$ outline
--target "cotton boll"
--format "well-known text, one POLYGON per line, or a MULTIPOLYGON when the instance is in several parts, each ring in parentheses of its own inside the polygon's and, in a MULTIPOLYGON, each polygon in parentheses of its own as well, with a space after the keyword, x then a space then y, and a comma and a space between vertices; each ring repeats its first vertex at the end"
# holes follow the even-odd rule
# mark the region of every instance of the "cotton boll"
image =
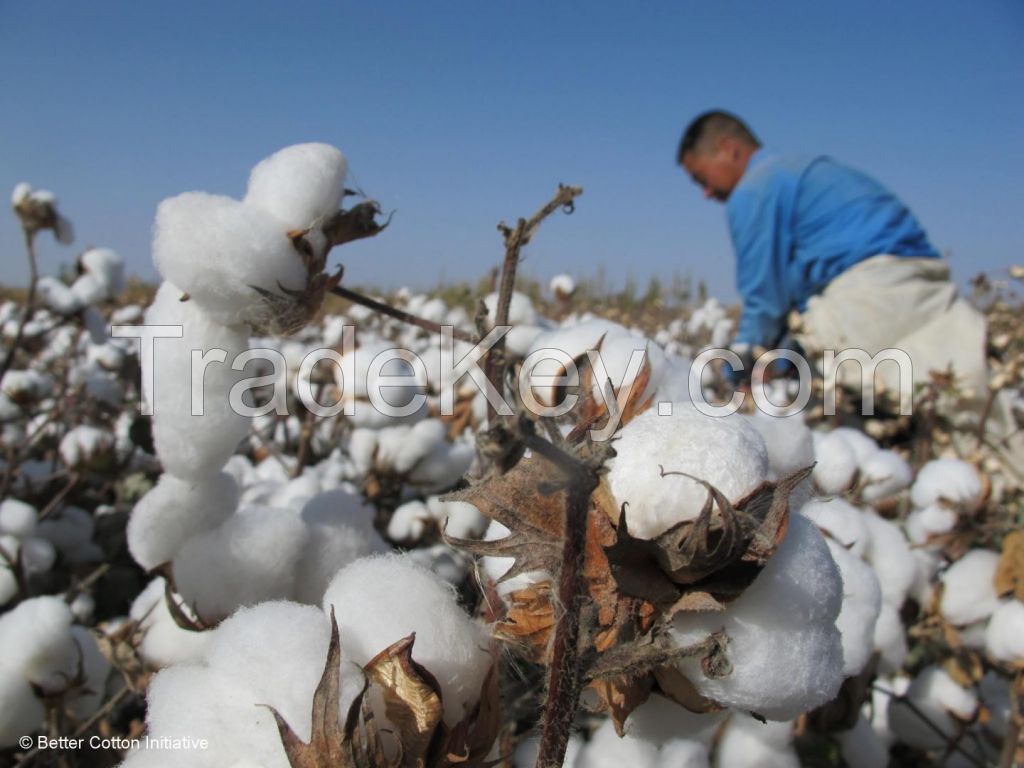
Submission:
POLYGON ((271 213, 289 230, 305 229, 322 219, 338 211, 341 205, 347 166, 345 156, 334 147, 323 143, 305 143, 286 147, 261 161, 251 171, 245 200, 246 204, 259 207, 271 213))
POLYGON ((936 733, 913 708, 898 698, 891 698, 888 707, 889 724, 897 738, 912 746, 922 749, 936 749, 945 746, 947 738, 953 738, 958 730, 958 720, 967 721, 974 716, 978 703, 975 694, 961 687, 943 670, 937 667, 927 667, 914 680, 904 695, 927 720, 944 734, 945 738, 936 733))
POLYGON ((93 622, 95 610, 95 600, 89 593, 80 593, 74 597, 69 606, 75 621, 82 624, 90 624, 93 622))
POLYGON ((940 577, 943 587, 942 595, 939 607, 940 613, 951 623, 958 626, 965 626, 989 617, 1000 605, 994 584, 995 573, 1000 559, 998 554, 988 550, 976 549, 970 551, 946 570, 940 577))
POLYGON ((600 361, 604 365, 607 378, 602 381, 599 377, 599 372, 595 367, 592 388, 592 395, 603 403, 605 386, 609 380, 618 396, 623 397, 628 390, 635 402, 644 402, 652 396, 660 384, 665 366, 665 355, 662 349, 645 337, 628 334, 619 334, 606 336, 599 345, 600 361), (645 365, 648 370, 649 381, 641 392, 635 386, 645 365), (636 373, 627 378, 632 362, 642 354, 640 365, 636 367, 636 373))
POLYGON ((1019 600, 1011 599, 1004 602, 993 614, 988 623, 985 636, 985 647, 990 657, 998 661, 1010 663, 1018 663, 1024 659, 1024 605, 1019 600))
POLYGON ((79 262, 83 270, 96 281, 102 291, 100 300, 115 299, 124 289, 124 258, 110 248, 90 248, 79 257, 79 262))
POLYGON ((30 735, 42 727, 45 715, 44 707, 40 699, 35 696, 28 682, 16 668, 0 663, 0 749, 17 746, 19 738, 30 735))
POLYGON ((634 768, 658 768, 660 764, 658 746, 645 740, 628 736, 618 738, 611 720, 605 720, 592 735, 590 739, 582 748, 575 762, 576 768, 620 768, 625 765, 634 768))
POLYGON ((165 597, 166 583, 162 576, 150 582, 133 602, 130 611, 131 618, 139 623, 143 633, 139 651, 141 657, 156 668, 194 662, 200 658, 211 635, 209 632, 192 631, 181 628, 170 614, 165 597))
POLYGON ((834 623, 841 609, 842 580, 822 535, 809 521, 794 515, 783 543, 750 587, 721 613, 677 614, 670 633, 679 647, 698 643, 714 632, 724 631, 728 639, 725 653, 733 668, 727 676, 715 678, 704 675, 700 658, 684 659, 678 666, 703 695, 728 706, 756 712, 772 720, 786 720, 834 698, 843 679, 843 647, 840 633, 834 623))
MULTIPOLYGON (((513 292, 510 301, 508 315, 508 325, 512 326, 523 325, 537 325, 537 313, 530 298, 524 294, 517 292, 513 292)), ((498 300, 498 292, 488 294, 482 301, 487 309, 486 323, 488 328, 493 328, 495 324, 498 300)))
POLYGON ((157 209, 153 247, 154 262, 162 277, 190 296, 189 301, 206 313, 211 320, 226 325, 258 322, 263 325, 269 314, 265 299, 253 288, 259 288, 281 297, 283 289, 300 290, 306 288, 307 274, 299 253, 286 234, 291 227, 260 209, 223 196, 196 192, 189 192, 164 200, 157 209))
POLYGON ((871 657, 874 646, 875 625, 881 609, 882 599, 880 585, 874 572, 868 565, 848 551, 834 540, 829 540, 828 546, 843 578, 843 605, 836 624, 842 635, 844 666, 844 675, 850 677, 858 675, 871 657))
POLYGON ((837 732, 836 737, 839 742, 842 754, 848 768, 876 768, 887 765, 889 761, 889 752, 887 746, 876 734, 867 720, 861 714, 851 730, 837 732))
POLYGON ((146 316, 146 325, 178 325, 183 327, 183 338, 160 339, 154 343, 154 381, 147 381, 143 370, 144 399, 153 407, 153 438, 161 461, 167 471, 183 479, 200 480, 215 476, 248 432, 251 420, 235 412, 229 404, 229 391, 245 374, 230 368, 231 361, 248 348, 247 331, 229 328, 213 321, 191 301, 180 302, 181 292, 173 285, 164 282, 146 316), (204 370, 201 407, 204 415, 192 415, 193 406, 191 392, 192 371, 191 354, 192 349, 207 351, 220 349, 226 352, 226 364, 212 363, 204 370))
POLYGON ((22 565, 27 575, 44 573, 50 570, 56 561, 57 553, 55 548, 47 539, 32 536, 23 540, 21 544, 20 554, 22 565))
POLYGON ((924 508, 942 500, 964 508, 973 508, 981 499, 983 488, 980 476, 973 465, 958 459, 937 459, 928 462, 921 468, 911 490, 911 501, 917 508, 924 508))
POLYGON ((453 487, 470 468, 476 455, 474 445, 466 442, 458 442, 453 444, 443 443, 436 445, 413 469, 406 477, 407 482, 424 492, 438 492, 453 487))
POLYGON ((418 541, 424 534, 427 524, 432 521, 432 516, 424 503, 418 500, 414 500, 401 505, 395 510, 388 525, 387 532, 388 538, 398 543, 412 543, 418 541))
POLYGON ((897 610, 894 606, 883 600, 874 631, 874 647, 880 653, 879 666, 879 671, 885 674, 893 674, 901 669, 906 658, 908 649, 905 631, 897 610))
POLYGON ((889 497, 910 486, 913 479, 912 470, 904 458, 895 452, 887 450, 879 450, 871 455, 860 464, 861 497, 870 504, 889 497))
POLYGON ((858 467, 860 467, 870 458, 880 450, 876 441, 862 431, 849 427, 838 427, 832 431, 832 434, 845 440, 852 450, 854 454, 858 467))
POLYGON ((69 607, 60 598, 45 596, 25 600, 0 617, 0 648, 4 649, 3 665, 20 671, 29 681, 38 685, 49 693, 64 689, 69 674, 73 673, 73 663, 76 658, 72 636, 70 632, 72 617, 69 607))
POLYGON ((449 584, 458 587, 464 583, 472 565, 472 559, 441 542, 425 548, 421 547, 409 551, 406 556, 420 565, 426 568, 449 584))
POLYGON ((84 510, 73 506, 66 506, 39 523, 36 530, 36 535, 47 540, 58 550, 65 562, 73 565, 96 562, 104 557, 102 549, 92 541, 95 525, 93 516, 84 510))
POLYGON ((127 543, 133 558, 147 571, 163 563, 171 561, 188 538, 216 528, 231 516, 237 508, 239 497, 238 485, 229 474, 222 472, 208 480, 188 481, 166 474, 161 476, 156 486, 136 504, 127 527, 127 543))
POLYGON ((924 606, 930 605, 935 589, 933 578, 942 563, 942 557, 938 552, 917 548, 912 551, 912 560, 915 571, 913 580, 907 594, 915 600, 919 605, 924 606))
POLYGON ((792 724, 788 722, 784 723, 762 723, 741 713, 735 713, 723 732, 716 753, 716 764, 722 768, 800 768, 800 762, 796 753, 792 746, 792 724))
POLYGON ((288 598, 292 593, 299 558, 307 541, 307 527, 293 514, 269 508, 242 508, 219 527, 188 539, 175 556, 173 566, 176 586, 186 603, 194 607, 200 617, 209 623, 224 618, 239 607, 267 600, 288 598))
POLYGON ((319 478, 315 472, 307 470, 300 476, 289 480, 271 496, 268 506, 284 509, 300 509, 312 498, 323 490, 319 478))
POLYGON ((653 538, 677 523, 696 519, 708 497, 707 489, 689 477, 674 475, 660 478, 659 464, 667 471, 681 471, 712 484, 732 501, 737 501, 766 479, 768 471, 767 453, 762 438, 745 420, 733 418, 725 419, 705 416, 692 407, 678 407, 669 418, 649 409, 624 427, 616 444, 617 455, 609 462, 608 480, 613 495, 618 503, 626 503, 626 518, 632 535, 642 538, 653 538))
POLYGON ((765 442, 772 479, 779 479, 812 465, 815 460, 812 433, 804 421, 801 413, 788 416, 772 416, 757 410, 749 419, 749 423, 760 433, 765 442))
POLYGON ((674 740, 684 739, 708 745, 727 714, 725 711, 701 714, 691 712, 672 700, 658 695, 653 695, 630 714, 625 725, 626 732, 632 737, 660 746, 664 745, 674 740))
POLYGON ((570 275, 562 273, 552 277, 549 283, 549 288, 556 297, 561 297, 568 298, 575 292, 576 284, 573 278, 570 275))
POLYGON ((16 577, 12 570, 8 567, 3 559, 0 559, 0 607, 4 606, 18 594, 19 589, 16 577))
POLYGON ((20 539, 33 535, 39 515, 34 507, 24 502, 14 499, 5 499, 0 504, 0 534, 10 535, 20 539))
POLYGON ((869 536, 864 555, 865 559, 875 571, 881 586, 883 599, 897 609, 901 607, 916 580, 918 571, 915 556, 916 551, 911 549, 898 525, 880 517, 872 511, 866 509, 863 513, 863 520, 869 532, 869 536))
POLYGON ((333 605, 339 623, 342 645, 350 654, 350 660, 363 664, 386 647, 414 632, 416 636, 412 657, 437 677, 442 689, 445 722, 451 725, 461 720, 478 699, 484 676, 491 665, 487 635, 483 627, 473 622, 457 603, 453 589, 427 570, 398 555, 384 555, 358 560, 339 572, 328 588, 324 598, 324 611, 329 613, 333 605), (388 606, 388 611, 380 611, 379 606, 388 606))
POLYGON ((821 530, 857 557, 863 555, 869 544, 870 536, 862 511, 840 498, 813 499, 800 507, 799 513, 808 518, 821 530))
POLYGON ((931 505, 922 509, 912 510, 905 520, 905 526, 909 539, 915 544, 926 544, 932 537, 940 536, 953 530, 958 520, 958 515, 954 510, 944 506, 936 505, 931 505))
POLYGON ((475 506, 466 502, 452 501, 443 501, 437 496, 432 496, 427 499, 427 506, 431 513, 438 522, 445 535, 457 538, 472 539, 481 537, 488 527, 489 521, 475 506))
POLYGON ((816 463, 812 475, 815 484, 826 494, 841 494, 850 487, 857 469, 857 459, 852 447, 841 435, 837 435, 833 432, 824 434, 813 432, 815 459, 816 463))
MULTIPOLYGON (((513 566, 516 558, 508 557, 481 557, 481 565, 486 575, 492 580, 499 595, 504 597, 513 592, 521 590, 535 583, 550 580, 552 575, 544 571, 528 571, 505 580, 501 579, 513 566)), ((508 528, 496 520, 492 520, 486 530, 484 536, 485 541, 496 541, 506 537, 511 533, 508 528)))
POLYGON ((58 279, 48 276, 42 276, 37 282, 36 290, 41 302, 50 310, 61 316, 68 316, 77 313, 83 306, 82 300, 78 294, 58 279))

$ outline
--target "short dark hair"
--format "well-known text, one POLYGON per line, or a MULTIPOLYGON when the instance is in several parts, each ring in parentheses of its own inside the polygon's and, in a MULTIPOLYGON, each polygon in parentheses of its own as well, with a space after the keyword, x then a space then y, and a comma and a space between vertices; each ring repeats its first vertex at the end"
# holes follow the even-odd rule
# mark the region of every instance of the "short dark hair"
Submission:
POLYGON ((684 156, 691 152, 702 152, 708 150, 713 143, 723 136, 731 136, 753 147, 760 147, 761 143, 746 124, 737 116, 723 110, 710 110, 696 117, 687 127, 680 142, 676 158, 677 164, 682 164, 684 156))

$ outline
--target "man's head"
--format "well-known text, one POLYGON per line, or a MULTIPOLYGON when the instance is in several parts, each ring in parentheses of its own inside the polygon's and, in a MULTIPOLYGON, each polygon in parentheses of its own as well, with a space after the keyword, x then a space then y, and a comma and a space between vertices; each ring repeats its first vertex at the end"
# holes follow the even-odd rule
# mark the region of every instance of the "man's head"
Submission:
POLYGON ((722 202, 726 201, 744 173, 751 156, 761 145, 745 123, 737 117, 725 111, 715 110, 704 113, 692 121, 685 131, 680 143, 677 155, 677 163, 683 167, 703 190, 706 197, 722 202))

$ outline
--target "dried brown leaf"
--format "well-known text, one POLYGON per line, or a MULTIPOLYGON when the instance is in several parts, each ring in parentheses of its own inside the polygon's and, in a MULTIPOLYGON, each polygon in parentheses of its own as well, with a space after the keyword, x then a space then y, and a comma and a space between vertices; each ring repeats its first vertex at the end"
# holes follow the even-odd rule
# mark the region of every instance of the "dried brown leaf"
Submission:
POLYGON ((1024 601, 1024 531, 1019 530, 1010 533, 1006 536, 1003 542, 1002 552, 995 576, 995 585, 997 593, 1001 596, 1012 594, 1019 600, 1024 601))
POLYGON ((624 734, 624 724, 629 715, 649 698, 655 681, 649 674, 636 678, 631 678, 624 676, 616 676, 592 681, 589 686, 596 694, 600 702, 600 709, 606 712, 613 722, 616 732, 621 738, 624 734))

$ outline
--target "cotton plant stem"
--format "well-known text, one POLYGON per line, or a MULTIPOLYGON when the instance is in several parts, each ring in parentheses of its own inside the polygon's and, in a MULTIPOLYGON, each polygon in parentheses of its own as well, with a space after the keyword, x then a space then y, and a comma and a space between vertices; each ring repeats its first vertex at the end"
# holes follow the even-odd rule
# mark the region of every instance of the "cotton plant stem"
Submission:
MULTIPOLYGON (((442 333, 442 326, 432 321, 422 318, 339 285, 331 289, 331 293, 352 302, 368 308, 376 312, 415 326, 419 327, 432 333, 442 333)), ((473 335, 452 326, 452 334, 454 339, 474 344, 478 341, 473 335)))
POLYGON ((11 346, 8 350, 0 367, 0 381, 13 364, 14 357, 21 343, 25 328, 34 313, 34 307, 38 276, 37 261, 34 246, 34 234, 27 229, 23 229, 30 270, 30 280, 27 293, 25 309, 17 329, 15 337, 11 346))
POLYGON ((1018 672, 1010 691, 1010 718, 999 763, 999 768, 1012 768, 1016 765, 1015 758, 1019 750, 1024 750, 1024 734, 1022 734, 1022 724, 1024 724, 1024 703, 1021 698, 1024 691, 1024 671, 1018 672))

